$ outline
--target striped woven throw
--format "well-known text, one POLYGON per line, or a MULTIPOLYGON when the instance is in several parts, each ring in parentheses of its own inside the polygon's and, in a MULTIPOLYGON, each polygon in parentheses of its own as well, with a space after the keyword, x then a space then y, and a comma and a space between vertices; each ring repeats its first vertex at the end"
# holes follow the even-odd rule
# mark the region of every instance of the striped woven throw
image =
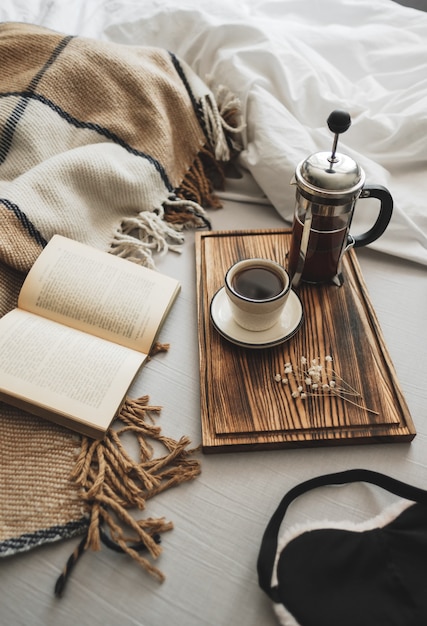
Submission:
MULTIPOLYGON (((204 209, 219 206, 213 190, 222 184, 223 165, 238 151, 237 101, 222 89, 215 98, 203 81, 171 53, 161 49, 123 45, 69 36, 32 25, 5 23, 0 26, 0 316, 14 307, 25 275, 49 239, 58 233, 154 268, 156 254, 177 251, 183 243, 183 230, 186 226, 201 227, 210 225, 204 209)), ((129 515, 129 509, 145 509, 147 500, 168 487, 196 477, 201 470, 185 436, 178 442, 165 437, 149 419, 160 411, 145 398, 127 401, 119 419, 102 442, 93 442, 64 429, 0 403, 0 556, 7 556, 84 532, 82 543, 66 569, 57 590, 60 594, 66 577, 78 556, 88 547, 99 549, 102 542, 130 555, 161 581, 164 575, 151 562, 160 554, 159 535, 172 527, 167 521, 129 515), (137 460, 128 454, 120 439, 123 431, 133 433, 140 454, 137 460), (153 455, 161 444, 164 455, 153 455)))

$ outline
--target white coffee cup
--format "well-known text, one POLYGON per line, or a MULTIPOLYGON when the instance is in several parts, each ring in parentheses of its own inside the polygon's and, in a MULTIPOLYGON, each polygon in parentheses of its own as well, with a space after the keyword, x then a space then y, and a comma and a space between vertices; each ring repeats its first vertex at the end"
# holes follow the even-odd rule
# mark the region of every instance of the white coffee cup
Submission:
POLYGON ((262 331, 271 328, 279 319, 284 308, 291 289, 291 284, 289 276, 285 268, 273 260, 261 258, 249 258, 237 262, 228 269, 225 276, 225 289, 229 302, 234 320, 242 327, 251 331, 262 331))

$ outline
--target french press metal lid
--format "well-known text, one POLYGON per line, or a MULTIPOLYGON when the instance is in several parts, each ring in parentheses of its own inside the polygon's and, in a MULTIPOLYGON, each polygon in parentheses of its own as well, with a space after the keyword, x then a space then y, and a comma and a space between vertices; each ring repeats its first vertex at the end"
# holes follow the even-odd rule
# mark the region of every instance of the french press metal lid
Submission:
POLYGON ((349 156, 337 152, 337 147, 339 135, 347 130, 351 124, 351 119, 348 111, 334 110, 327 119, 328 128, 334 133, 332 152, 318 152, 311 155, 297 166, 295 173, 295 180, 302 195, 311 201, 323 204, 329 200, 342 200, 346 203, 353 198, 357 198, 365 182, 365 174, 362 168, 349 156))

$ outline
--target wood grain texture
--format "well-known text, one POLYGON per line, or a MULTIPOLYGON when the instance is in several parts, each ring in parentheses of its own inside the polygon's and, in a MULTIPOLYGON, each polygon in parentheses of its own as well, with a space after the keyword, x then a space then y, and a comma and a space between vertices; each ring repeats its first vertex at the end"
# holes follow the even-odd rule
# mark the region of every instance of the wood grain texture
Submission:
POLYGON ((196 233, 196 250, 201 397, 202 444, 204 452, 213 452, 301 446, 410 441, 415 435, 415 429, 404 398, 375 313, 371 304, 354 250, 345 255, 343 264, 344 284, 341 288, 331 284, 316 286, 302 284, 297 291, 303 304, 304 318, 300 331, 284 344, 269 349, 253 349, 238 347, 220 336, 210 321, 210 304, 213 296, 222 287, 226 270, 237 260, 252 257, 272 258, 285 266, 290 240, 290 230, 252 230, 248 231, 217 231, 196 233), (306 384, 301 363, 302 356, 322 366, 319 389, 306 384), (361 395, 338 395, 338 388, 351 389, 361 395), (307 397, 293 397, 301 385, 307 397), (322 385, 332 380, 336 388, 323 389, 322 385), (293 372, 287 375, 284 371, 289 362, 293 372), (274 380, 278 373, 286 382, 274 380), (331 355, 332 361, 324 360, 331 355))

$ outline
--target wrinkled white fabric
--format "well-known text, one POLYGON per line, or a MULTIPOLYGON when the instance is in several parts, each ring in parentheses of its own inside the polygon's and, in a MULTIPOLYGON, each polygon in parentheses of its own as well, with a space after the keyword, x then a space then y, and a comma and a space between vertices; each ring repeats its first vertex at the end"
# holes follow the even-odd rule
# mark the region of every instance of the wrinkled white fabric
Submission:
MULTIPOLYGON (((146 0, 140 3, 129 0, 36 0, 28 8, 26 0, 2 0, 0 19, 30 21, 66 32, 98 37, 128 44, 153 45, 167 48, 186 60, 202 79, 210 76, 214 84, 223 84, 240 96, 246 125, 241 165, 250 172, 262 192, 286 220, 291 220, 294 206, 294 189, 289 183, 297 164, 314 151, 330 149, 333 138, 325 123, 329 113, 336 108, 348 110, 352 117, 352 126, 340 139, 338 150, 352 156, 366 172, 367 183, 386 186, 394 197, 395 207, 392 221, 384 235, 371 246, 378 250, 427 265, 427 14, 400 6, 389 0, 238 0, 226 0, 146 0)), ((377 205, 373 200, 359 200, 353 225, 356 233, 366 230, 375 220, 377 205)), ((249 188, 244 177, 240 183, 233 181, 233 194, 243 199, 253 192, 253 185, 249 188)))

